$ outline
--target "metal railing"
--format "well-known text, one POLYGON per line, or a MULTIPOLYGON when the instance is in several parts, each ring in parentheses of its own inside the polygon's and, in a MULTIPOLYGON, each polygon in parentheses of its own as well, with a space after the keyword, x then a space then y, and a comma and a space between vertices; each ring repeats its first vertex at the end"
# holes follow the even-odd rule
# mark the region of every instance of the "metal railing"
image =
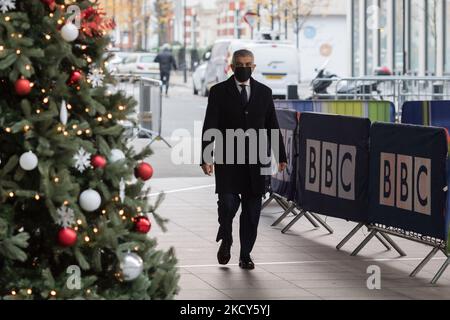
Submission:
POLYGON ((401 108, 404 102, 415 100, 450 100, 450 77, 427 77, 405 76, 373 76, 369 77, 317 79, 314 81, 328 81, 332 84, 328 87, 329 94, 315 94, 313 99, 348 100, 381 100, 390 101, 395 104, 397 112, 401 112, 401 108))
MULTIPOLYGON (((120 91, 125 95, 133 97, 138 103, 137 109, 135 113, 131 115, 131 118, 136 121, 139 125, 137 132, 133 132, 133 135, 138 138, 146 138, 151 139, 150 144, 157 140, 161 140, 167 144, 170 148, 170 144, 162 137, 162 81, 135 75, 125 74, 115 74, 114 76, 117 81, 116 85, 109 87, 110 91, 120 91)), ((127 127, 131 125, 125 121, 122 124, 127 127)))

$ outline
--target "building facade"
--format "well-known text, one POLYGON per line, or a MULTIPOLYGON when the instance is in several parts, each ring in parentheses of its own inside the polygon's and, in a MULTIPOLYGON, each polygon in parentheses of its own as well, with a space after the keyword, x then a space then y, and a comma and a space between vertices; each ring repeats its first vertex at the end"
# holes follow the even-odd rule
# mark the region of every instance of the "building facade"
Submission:
POLYGON ((227 38, 260 39, 262 34, 267 33, 277 37, 281 40, 287 40, 298 46, 300 59, 302 81, 309 81, 317 75, 316 69, 326 64, 328 70, 340 76, 349 76, 348 56, 350 55, 350 50, 346 44, 348 35, 347 6, 346 2, 341 0, 228 0, 216 0, 217 12, 217 23, 218 29, 217 38, 227 38), (249 12, 255 13, 260 17, 254 22, 253 30, 243 17, 249 12))
POLYGON ((151 48, 152 41, 151 36, 155 31, 153 25, 155 24, 153 12, 154 12, 153 3, 145 0, 136 0, 132 1, 126 0, 100 0, 99 2, 101 6, 105 11, 107 15, 115 21, 117 27, 111 32, 112 42, 114 46, 123 50, 127 50, 142 49, 147 50, 151 48))
POLYGON ((185 40, 187 48, 206 48, 217 38, 217 24, 216 22, 217 10, 212 2, 191 0, 187 1, 177 0, 179 1, 174 1, 174 17, 172 23, 173 27, 174 40, 179 43, 184 44, 185 40))
POLYGON ((404 74, 422 76, 432 75, 437 76, 450 75, 450 14, 450 0, 347 0, 349 21, 349 45, 351 49, 350 62, 350 72, 353 76, 372 75, 375 68, 379 66, 387 66, 396 74, 400 75, 404 74))

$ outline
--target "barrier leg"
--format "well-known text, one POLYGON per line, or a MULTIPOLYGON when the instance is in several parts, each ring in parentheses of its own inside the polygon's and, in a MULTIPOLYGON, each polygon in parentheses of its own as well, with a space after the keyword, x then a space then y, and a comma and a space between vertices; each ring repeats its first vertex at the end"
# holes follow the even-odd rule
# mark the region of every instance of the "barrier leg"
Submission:
POLYGON ((285 233, 305 214, 305 211, 303 210, 301 210, 293 220, 281 231, 283 234, 285 233))
POLYGON ((272 227, 276 226, 292 212, 293 212, 296 206, 295 204, 291 204, 279 218, 271 225, 272 227))
POLYGON ((356 256, 367 244, 377 233, 378 231, 373 229, 370 233, 351 254, 351 256, 356 256))
POLYGON ((431 284, 436 284, 449 265, 450 263, 450 257, 448 257, 444 264, 443 264, 434 277, 431 282, 431 284))
POLYGON ((403 257, 408 255, 397 245, 397 244, 390 236, 383 232, 380 232, 380 235, 396 250, 399 254, 399 255, 403 257))
POLYGON ((381 236, 379 235, 381 234, 377 234, 376 237, 387 250, 391 250, 391 247, 387 241, 381 236))
POLYGON ((334 232, 334 231, 320 216, 315 213, 310 213, 313 218, 320 224, 331 234, 335 233, 334 232))
POLYGON ((274 200, 275 196, 273 193, 272 193, 267 200, 263 203, 261 211, 263 210, 274 200))
POLYGON ((279 205, 281 207, 285 210, 287 210, 289 207, 289 203, 285 201, 281 198, 279 196, 275 195, 274 198, 275 200, 279 205))
POLYGON ((160 135, 159 135, 154 138, 153 138, 149 144, 150 145, 151 145, 156 141, 163 141, 169 148, 173 148, 172 147, 168 141, 163 137, 160 135))
POLYGON ((413 271, 410 275, 410 277, 415 277, 423 268, 437 253, 439 251, 439 247, 434 247, 432 250, 420 263, 413 271))
POLYGON ((308 218, 307 219, 315 228, 319 228, 320 227, 318 223, 313 219, 311 215, 313 214, 309 212, 305 212, 304 216, 306 217, 304 218, 308 218))
POLYGON ((358 225, 348 233, 345 237, 336 247, 337 250, 339 250, 355 235, 364 225, 364 223, 358 223, 358 225))

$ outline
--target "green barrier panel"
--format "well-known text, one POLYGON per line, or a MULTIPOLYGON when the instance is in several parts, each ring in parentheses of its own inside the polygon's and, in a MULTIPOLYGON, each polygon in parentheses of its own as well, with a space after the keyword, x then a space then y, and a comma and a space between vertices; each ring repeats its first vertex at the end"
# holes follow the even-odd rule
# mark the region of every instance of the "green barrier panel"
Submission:
POLYGON ((395 110, 392 103, 387 101, 363 101, 341 100, 335 101, 313 101, 314 108, 314 112, 333 114, 349 116, 369 118, 373 122, 395 122, 395 110))
POLYGON ((392 112, 391 104, 390 102, 380 101, 369 101, 371 102, 367 102, 368 112, 369 119, 372 121, 385 122, 391 122, 392 112))

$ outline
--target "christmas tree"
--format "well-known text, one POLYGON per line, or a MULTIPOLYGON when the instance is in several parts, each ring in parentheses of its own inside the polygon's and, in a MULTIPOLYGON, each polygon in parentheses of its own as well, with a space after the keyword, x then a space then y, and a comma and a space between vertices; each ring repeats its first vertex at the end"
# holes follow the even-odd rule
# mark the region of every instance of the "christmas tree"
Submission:
POLYGON ((152 219, 163 228, 166 221, 155 212, 162 199, 158 197, 152 205, 149 200, 149 188, 144 184, 153 174, 153 168, 142 160, 151 154, 149 147, 138 153, 130 146, 128 132, 121 123, 125 120, 137 125, 131 116, 135 111, 136 102, 121 93, 108 90, 113 80, 107 69, 109 39, 107 33, 113 26, 113 21, 107 19, 96 1, 80 0, 0 0, 0 271, 0 297, 7 299, 171 299, 177 292, 178 274, 173 250, 161 251, 156 248, 156 240, 148 237, 152 219))

